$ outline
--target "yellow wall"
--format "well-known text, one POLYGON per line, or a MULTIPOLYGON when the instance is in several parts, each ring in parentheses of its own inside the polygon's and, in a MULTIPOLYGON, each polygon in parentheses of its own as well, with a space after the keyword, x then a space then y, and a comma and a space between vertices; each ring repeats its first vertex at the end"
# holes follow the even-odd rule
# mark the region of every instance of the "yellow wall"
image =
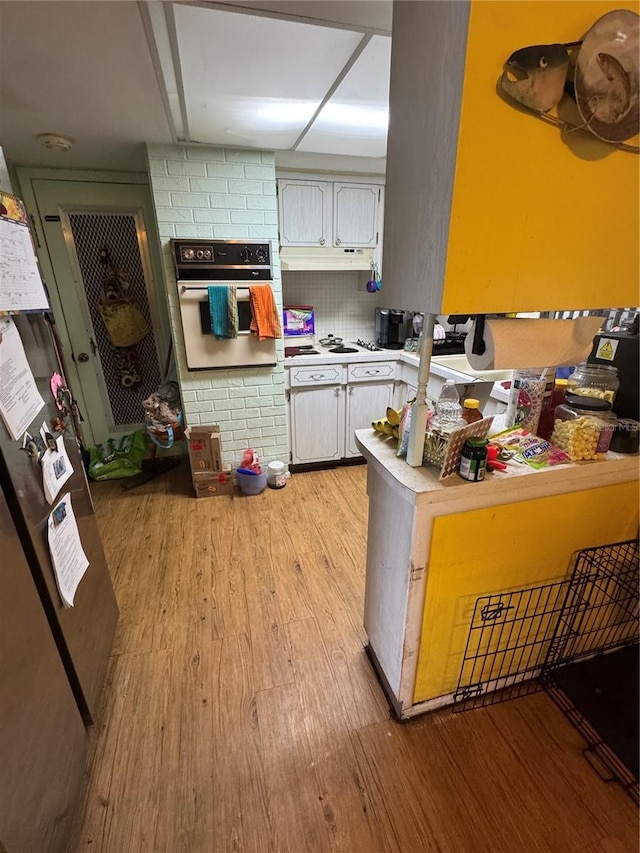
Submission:
POLYGON ((640 5, 628 2, 556 2, 552 0, 473 0, 470 17, 458 149, 442 309, 444 314, 632 306, 638 304, 639 155, 621 152, 578 133, 579 155, 563 141, 560 130, 504 102, 495 91, 505 59, 515 50, 528 45, 576 41, 603 13, 618 8, 640 9, 640 5))
POLYGON ((413 701, 419 702, 456 691, 475 602, 482 595, 550 583, 566 576, 573 552, 580 549, 635 538, 638 528, 637 483, 633 482, 564 495, 560 495, 435 518, 432 536, 420 647, 413 701))

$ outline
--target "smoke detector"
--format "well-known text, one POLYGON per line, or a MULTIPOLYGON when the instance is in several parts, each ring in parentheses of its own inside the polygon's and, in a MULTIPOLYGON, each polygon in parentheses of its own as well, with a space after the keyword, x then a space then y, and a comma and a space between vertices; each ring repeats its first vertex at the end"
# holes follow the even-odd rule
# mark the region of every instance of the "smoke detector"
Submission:
POLYGON ((73 144, 72 140, 66 137, 57 134, 47 133, 38 135, 38 138, 45 147, 49 149, 67 151, 71 149, 73 144))

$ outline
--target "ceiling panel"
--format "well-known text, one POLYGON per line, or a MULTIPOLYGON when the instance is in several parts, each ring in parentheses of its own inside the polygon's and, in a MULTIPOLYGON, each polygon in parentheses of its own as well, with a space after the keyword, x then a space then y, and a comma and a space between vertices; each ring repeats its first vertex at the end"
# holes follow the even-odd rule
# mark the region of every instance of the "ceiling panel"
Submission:
POLYGON ((0 141, 11 164, 45 165, 78 168, 132 169, 145 167, 144 141, 170 143, 171 135, 137 3, 123 2, 4 2, 0 2, 0 141), (68 136, 74 140, 73 149, 63 152, 44 148, 36 136, 47 131, 68 136))
POLYGON ((384 157, 386 153, 386 141, 387 135, 391 38, 383 36, 374 36, 318 117, 297 148, 300 151, 373 157, 384 157))
POLYGON ((362 38, 360 33, 262 17, 255 17, 199 7, 176 5, 174 11, 188 122, 191 140, 196 142, 288 149, 295 141, 362 38))

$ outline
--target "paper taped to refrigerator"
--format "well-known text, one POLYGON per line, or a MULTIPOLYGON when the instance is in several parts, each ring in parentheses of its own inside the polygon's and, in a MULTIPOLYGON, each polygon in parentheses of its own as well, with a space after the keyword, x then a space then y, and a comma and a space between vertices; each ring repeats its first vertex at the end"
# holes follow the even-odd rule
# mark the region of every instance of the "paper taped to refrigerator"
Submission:
POLYGON ((65 448, 63 436, 61 435, 56 440, 56 450, 48 449, 43 456, 41 462, 43 477, 43 487, 46 500, 51 505, 55 500, 62 487, 72 475, 73 469, 65 448))
POLYGON ((13 440, 19 440, 44 406, 44 401, 39 392, 32 372, 17 328, 11 317, 0 318, 0 415, 13 440))
POLYGON ((66 493, 49 515, 48 524, 48 543, 57 585, 62 601, 66 607, 72 607, 77 589, 89 565, 89 562, 83 549, 74 513, 72 507, 70 494, 66 493))
POLYGON ((12 213, 16 218, 0 215, 0 311, 49 311, 49 305, 38 267, 25 214, 25 221, 17 221, 24 209, 19 201, 13 197, 5 194, 0 194, 0 211, 4 208, 8 214, 12 213), (15 208, 14 212, 6 209, 12 204, 15 208))

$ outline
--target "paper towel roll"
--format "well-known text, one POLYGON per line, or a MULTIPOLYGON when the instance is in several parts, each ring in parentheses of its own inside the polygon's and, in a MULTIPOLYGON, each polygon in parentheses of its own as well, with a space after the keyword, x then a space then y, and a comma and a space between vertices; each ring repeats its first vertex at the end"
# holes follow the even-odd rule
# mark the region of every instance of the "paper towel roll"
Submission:
POLYGON ((465 353, 473 370, 501 369, 553 366, 571 366, 585 360, 591 352, 593 340, 602 322, 602 318, 587 316, 574 319, 486 319, 484 330, 485 353, 476 356, 472 351, 475 329, 475 321, 465 339, 465 353))

